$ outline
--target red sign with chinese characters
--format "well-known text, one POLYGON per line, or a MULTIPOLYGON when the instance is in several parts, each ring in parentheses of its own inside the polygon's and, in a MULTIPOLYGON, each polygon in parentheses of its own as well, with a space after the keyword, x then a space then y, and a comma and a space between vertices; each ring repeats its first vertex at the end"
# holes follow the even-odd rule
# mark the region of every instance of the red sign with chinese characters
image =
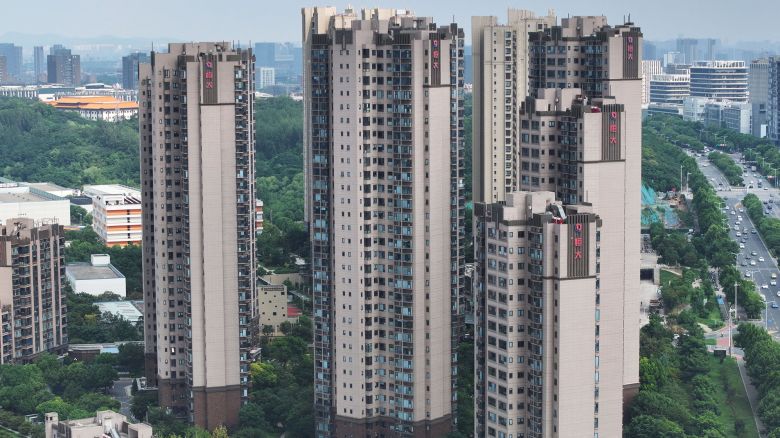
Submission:
POLYGON ((582 228, 583 228, 581 223, 577 223, 575 226, 575 235, 573 239, 574 249, 574 260, 582 259, 582 249, 583 243, 582 232, 582 228))
POLYGON ((634 59, 634 37, 632 36, 628 36, 626 40, 626 49, 627 59, 631 61, 632 60, 634 59))
POLYGON ((204 84, 205 88, 210 89, 214 89, 214 79, 213 62, 210 60, 206 60, 204 68, 204 84))
POLYGON ((432 69, 437 71, 440 67, 440 40, 432 40, 432 69))

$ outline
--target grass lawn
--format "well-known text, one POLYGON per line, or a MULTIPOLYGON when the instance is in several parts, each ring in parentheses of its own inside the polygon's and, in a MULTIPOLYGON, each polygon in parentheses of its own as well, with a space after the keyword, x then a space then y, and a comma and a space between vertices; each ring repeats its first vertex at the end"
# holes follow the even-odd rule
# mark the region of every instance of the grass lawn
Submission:
POLYGON ((749 438, 759 437, 755 423, 736 362, 733 358, 727 358, 722 362, 710 355, 710 370, 708 374, 713 380, 720 390, 715 395, 721 411, 719 417, 725 428, 726 435, 730 437, 749 438))
POLYGON ((671 280, 679 277, 681 276, 675 273, 664 269, 660 269, 660 280, 659 282, 661 286, 666 285, 668 285, 671 280))
POLYGON ((711 309, 709 315, 705 318, 698 317, 698 322, 702 323, 706 325, 710 328, 714 330, 718 329, 724 326, 724 324, 719 308, 715 307, 716 308, 711 309))
POLYGON ((706 338, 705 340, 705 344, 708 345, 716 345, 717 343, 717 339, 711 338, 706 338))

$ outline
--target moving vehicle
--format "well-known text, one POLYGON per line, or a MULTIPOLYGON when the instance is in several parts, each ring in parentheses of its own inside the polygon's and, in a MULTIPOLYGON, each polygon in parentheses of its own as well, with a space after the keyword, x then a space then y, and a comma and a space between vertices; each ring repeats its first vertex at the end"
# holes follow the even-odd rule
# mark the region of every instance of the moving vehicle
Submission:
POLYGON ((774 309, 778 309, 776 308, 780 307, 776 302, 772 302, 771 307, 774 309))
POLYGON ((777 277, 777 273, 772 272, 774 273, 771 274, 771 278, 774 279, 778 278, 777 277))
POLYGON ((767 284, 763 284, 762 286, 761 284, 761 289, 768 289, 768 285, 767 284))
POLYGON ((755 260, 751 260, 750 263, 751 266, 756 266, 756 262, 755 260))
POLYGON ((760 262, 764 262, 766 260, 762 257, 759 257, 758 261, 760 262))
POLYGON ((771 280, 770 283, 771 286, 775 286, 777 285, 777 281, 775 280, 771 280))
POLYGON ((757 252, 756 251, 752 251, 751 254, 753 256, 757 256, 757 252))
POLYGON ((744 249, 745 247, 745 245, 741 243, 740 246, 739 244, 740 249, 744 249))

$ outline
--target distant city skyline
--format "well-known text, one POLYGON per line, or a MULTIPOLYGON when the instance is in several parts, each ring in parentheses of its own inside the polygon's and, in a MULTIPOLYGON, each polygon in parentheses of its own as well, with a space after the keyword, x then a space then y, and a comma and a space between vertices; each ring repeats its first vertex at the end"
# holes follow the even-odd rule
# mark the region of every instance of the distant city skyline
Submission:
POLYGON ((574 0, 530 0, 523 2, 489 2, 478 4, 464 0, 429 0, 425 2, 374 0, 370 2, 339 1, 249 2, 244 6, 226 10, 219 21, 206 21, 210 4, 202 0, 189 0, 184 8, 181 2, 154 2, 150 0, 138 0, 132 8, 121 8, 121 18, 117 16, 117 6, 125 3, 75 0, 66 3, 52 2, 46 5, 46 10, 37 13, 34 23, 28 19, 30 11, 29 4, 11 2, 3 6, 3 31, 0 41, 4 41, 15 34, 36 35, 46 36, 67 35, 71 38, 111 38, 153 41, 194 41, 216 40, 239 41, 245 44, 258 41, 300 41, 300 7, 333 5, 342 10, 349 4, 356 8, 375 7, 409 8, 419 16, 434 16, 439 22, 453 18, 470 34, 471 15, 491 15, 504 16, 508 7, 527 9, 543 15, 552 7, 559 17, 581 14, 604 14, 613 24, 621 21, 630 14, 633 21, 641 26, 647 40, 670 40, 681 36, 696 38, 717 38, 729 43, 744 41, 780 41, 780 30, 774 24, 774 18, 780 11, 780 5, 760 0, 745 0, 738 3, 725 0, 714 0, 704 7, 698 2, 683 2, 672 0, 659 0, 652 2, 639 2, 628 7, 621 0, 604 0, 597 2, 582 2, 574 0), (751 26, 734 26, 734 23, 751 23, 751 26), (178 16, 177 20, 168 20, 172 16, 178 16))

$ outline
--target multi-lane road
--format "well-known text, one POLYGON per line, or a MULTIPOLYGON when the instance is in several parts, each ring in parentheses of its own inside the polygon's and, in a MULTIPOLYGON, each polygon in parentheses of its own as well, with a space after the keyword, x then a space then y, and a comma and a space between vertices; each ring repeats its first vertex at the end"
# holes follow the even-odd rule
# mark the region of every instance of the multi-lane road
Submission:
MULTIPOLYGON (((746 187, 732 187, 721 172, 704 157, 696 157, 700 169, 714 187, 718 195, 725 199, 729 211, 725 211, 730 229, 730 236, 740 244, 740 251, 737 257, 737 267, 744 277, 747 273, 767 302, 767 325, 769 332, 776 336, 780 333, 780 308, 775 307, 780 305, 780 272, 777 261, 773 259, 741 203, 746 193, 754 193, 764 204, 765 212, 780 218, 780 190, 771 187, 768 181, 756 172, 750 171, 748 166, 743 174, 746 187), (758 181, 762 181, 764 188, 757 188, 758 181), (746 189, 751 180, 754 188, 746 189), (772 281, 776 281, 778 285, 771 285, 772 281), (778 278, 772 279, 774 273, 778 278)), ((737 153, 731 157, 738 163, 741 158, 737 153)))

